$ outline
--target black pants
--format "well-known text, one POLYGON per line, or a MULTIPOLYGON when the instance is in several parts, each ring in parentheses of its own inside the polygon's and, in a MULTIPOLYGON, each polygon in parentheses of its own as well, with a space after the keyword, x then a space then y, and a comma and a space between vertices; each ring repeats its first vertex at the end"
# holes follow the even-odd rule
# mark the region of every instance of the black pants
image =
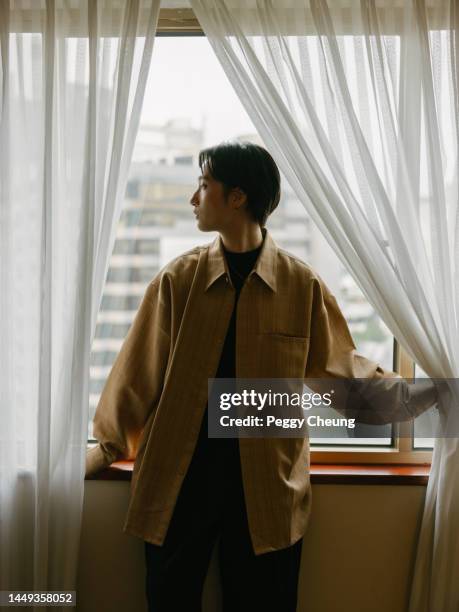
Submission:
POLYGON ((300 563, 302 540, 287 548, 255 556, 252 547, 247 520, 239 455, 238 440, 208 439, 201 436, 184 480, 164 543, 160 546, 145 542, 146 575, 146 590, 149 612, 200 612, 202 591, 214 545, 219 539, 219 555, 223 601, 223 612, 296 612, 297 586, 300 563))

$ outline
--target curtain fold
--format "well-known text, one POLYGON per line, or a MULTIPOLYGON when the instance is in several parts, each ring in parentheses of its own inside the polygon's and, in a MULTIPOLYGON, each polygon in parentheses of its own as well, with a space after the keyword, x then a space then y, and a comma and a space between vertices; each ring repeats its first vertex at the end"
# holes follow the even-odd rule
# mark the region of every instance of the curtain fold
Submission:
MULTIPOLYGON (((410 0, 400 3, 389 0, 191 0, 191 5, 219 61, 259 133, 307 211, 389 329, 429 377, 455 379, 459 372, 459 261, 457 40, 459 35, 456 0, 410 0)), ((459 552, 455 543, 459 537, 459 446, 457 433, 448 432, 448 425, 459 409, 457 384, 440 396, 440 427, 436 441, 413 577, 410 612, 447 612, 459 608, 459 583, 453 579, 459 564, 459 552)))
POLYGON ((122 202, 150 64, 160 4, 159 0, 74 0, 49 0, 33 3, 22 0, 0 0, 0 324, 2 341, 0 347, 0 590, 75 590, 88 430, 90 350, 96 327, 96 320, 122 202))

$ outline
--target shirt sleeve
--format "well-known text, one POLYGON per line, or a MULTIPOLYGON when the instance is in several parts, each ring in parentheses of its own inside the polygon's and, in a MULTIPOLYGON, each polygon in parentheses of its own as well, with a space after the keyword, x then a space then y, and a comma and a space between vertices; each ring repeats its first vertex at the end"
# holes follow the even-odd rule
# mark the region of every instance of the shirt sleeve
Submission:
POLYGON ((143 428, 148 418, 155 409, 161 393, 170 350, 170 292, 166 278, 157 276, 149 285, 144 295, 138 311, 111 370, 97 406, 93 422, 94 437, 98 440, 97 446, 87 451, 86 460, 86 477, 94 474, 117 460, 135 458, 139 439, 143 428))
POLYGON ((318 379, 337 378, 342 380, 338 385, 339 389, 345 390, 346 385, 343 380, 349 381, 348 389, 352 389, 352 393, 343 393, 342 398, 346 397, 348 401, 334 403, 333 407, 347 416, 354 418, 359 422, 370 424, 385 424, 393 422, 410 420, 436 404, 438 397, 436 386, 430 379, 411 385, 397 373, 384 369, 375 362, 357 353, 348 326, 335 298, 317 274, 312 281, 312 300, 310 326, 310 342, 305 374, 305 384, 322 392, 331 385, 324 380, 320 384, 318 379))

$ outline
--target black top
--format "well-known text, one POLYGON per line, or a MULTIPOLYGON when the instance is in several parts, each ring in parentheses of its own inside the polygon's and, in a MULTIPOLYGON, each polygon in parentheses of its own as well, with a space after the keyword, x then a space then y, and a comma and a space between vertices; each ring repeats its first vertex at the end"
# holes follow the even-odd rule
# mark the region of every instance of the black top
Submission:
POLYGON ((263 242, 258 248, 241 253, 228 251, 224 246, 223 248, 231 277, 231 280, 236 291, 235 303, 225 339, 219 364, 215 378, 234 378, 236 375, 236 324, 237 304, 242 287, 246 279, 253 267, 257 259, 262 247, 263 242))
MULTIPOLYGON (((238 299, 244 282, 255 264, 264 242, 255 249, 241 253, 228 251, 222 243, 223 249, 231 276, 231 280, 236 291, 235 302, 222 350, 218 367, 214 378, 236 378, 236 319, 238 299)), ((239 444, 237 438, 208 438, 208 404, 205 410, 197 443, 194 458, 195 462, 205 458, 207 465, 218 474, 223 475, 219 470, 224 467, 227 477, 231 468, 239 470, 239 444)))

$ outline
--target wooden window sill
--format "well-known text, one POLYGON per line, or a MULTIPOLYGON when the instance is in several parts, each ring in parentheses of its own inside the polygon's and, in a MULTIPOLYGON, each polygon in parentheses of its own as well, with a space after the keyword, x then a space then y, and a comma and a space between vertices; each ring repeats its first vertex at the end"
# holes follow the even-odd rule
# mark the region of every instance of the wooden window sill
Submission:
MULTIPOLYGON (((427 485, 428 478, 430 471, 430 465, 406 465, 398 464, 386 465, 356 464, 352 465, 326 464, 312 464, 310 468, 311 484, 355 484, 360 485, 364 484, 373 485, 427 485)), ((130 481, 134 462, 128 461, 119 461, 87 480, 109 480, 130 481)))

